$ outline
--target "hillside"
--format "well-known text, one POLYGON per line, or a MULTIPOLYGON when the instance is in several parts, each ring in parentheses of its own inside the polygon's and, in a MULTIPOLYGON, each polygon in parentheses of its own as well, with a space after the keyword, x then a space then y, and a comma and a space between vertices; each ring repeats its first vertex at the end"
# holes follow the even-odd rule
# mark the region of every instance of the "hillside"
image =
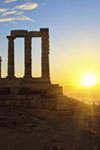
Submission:
POLYGON ((64 100, 61 106, 61 102, 58 103, 58 110, 38 110, 27 107, 28 108, 16 107, 0 106, 0 150, 54 150, 100 150, 100 116, 99 114, 100 106, 92 105, 87 105, 80 102, 76 100, 65 97, 64 100))

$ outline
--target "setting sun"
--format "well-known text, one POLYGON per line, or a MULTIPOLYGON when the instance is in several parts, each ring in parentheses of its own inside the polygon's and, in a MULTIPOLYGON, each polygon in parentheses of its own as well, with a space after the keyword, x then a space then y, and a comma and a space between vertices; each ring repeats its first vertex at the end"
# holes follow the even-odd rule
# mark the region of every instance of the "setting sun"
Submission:
POLYGON ((82 82, 85 87, 89 87, 95 85, 97 83, 97 79, 95 75, 91 74, 87 74, 83 76, 82 81, 82 82))

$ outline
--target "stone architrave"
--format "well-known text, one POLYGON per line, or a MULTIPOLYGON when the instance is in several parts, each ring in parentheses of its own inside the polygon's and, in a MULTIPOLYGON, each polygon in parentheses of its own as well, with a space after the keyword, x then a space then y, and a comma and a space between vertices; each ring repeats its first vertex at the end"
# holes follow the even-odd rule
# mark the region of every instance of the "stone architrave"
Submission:
POLYGON ((41 59, 42 63, 42 78, 48 80, 49 81, 50 80, 49 69, 49 30, 47 29, 40 29, 42 40, 42 61, 41 59))
POLYGON ((14 68, 14 41, 15 37, 13 36, 7 36, 8 40, 8 78, 14 78, 14 73, 15 75, 14 68))
POLYGON ((26 36, 25 39, 25 78, 31 78, 32 76, 32 59, 31 56, 32 58, 31 54, 32 56, 31 52, 32 54, 31 50, 32 52, 31 47, 31 37, 30 36, 26 36))

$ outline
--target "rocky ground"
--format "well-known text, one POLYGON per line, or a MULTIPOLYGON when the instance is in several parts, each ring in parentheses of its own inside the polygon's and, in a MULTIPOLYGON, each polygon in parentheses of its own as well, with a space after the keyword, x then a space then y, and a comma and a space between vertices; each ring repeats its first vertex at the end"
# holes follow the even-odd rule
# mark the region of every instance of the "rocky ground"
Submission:
POLYGON ((66 98, 66 101, 63 106, 60 105, 58 110, 36 110, 31 108, 13 107, 4 106, 0 106, 0 150, 100 150, 100 122, 99 107, 91 105, 91 106, 83 104, 75 100, 66 98), (62 107, 63 109, 60 108, 62 107))

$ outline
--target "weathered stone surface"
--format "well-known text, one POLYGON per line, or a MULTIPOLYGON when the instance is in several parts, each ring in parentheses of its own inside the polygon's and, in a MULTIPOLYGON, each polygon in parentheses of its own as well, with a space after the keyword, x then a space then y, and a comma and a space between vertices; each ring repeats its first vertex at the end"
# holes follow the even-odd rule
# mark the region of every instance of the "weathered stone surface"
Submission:
POLYGON ((14 78, 14 42, 15 36, 7 36, 8 40, 8 78, 14 78))
POLYGON ((30 31, 29 34, 30 37, 41 37, 41 33, 38 31, 30 31))
POLYGON ((49 80, 50 80, 49 69, 49 30, 47 29, 40 29, 42 40, 42 78, 49 80))
POLYGON ((20 37, 24 37, 28 35, 28 31, 26 30, 15 30, 11 31, 11 36, 20 37))
MULTIPOLYGON (((8 88, 5 84, 5 87, 0 87, 0 105, 12 105, 23 106, 27 106, 35 108, 50 109, 56 109, 57 107, 57 99, 63 95, 62 90, 62 88, 57 85, 45 84, 41 84, 37 82, 30 86, 30 84, 27 84, 29 85, 25 87, 24 84, 20 84, 21 80, 17 81, 18 80, 19 79, 15 79, 15 85, 13 82, 13 86, 9 86, 8 88), (18 83, 19 81, 19 85, 15 86, 16 85, 16 81, 18 83)), ((10 80, 4 79, 8 81, 10 80)), ((31 80, 32 82, 32 79, 31 80)))
POLYGON ((32 58, 31 60, 32 55, 31 57, 32 53, 31 55, 32 51, 31 53, 31 38, 27 36, 25 38, 25 77, 27 78, 31 78, 32 74, 31 76, 32 72, 32 68, 31 64, 32 66, 32 60, 31 62, 32 58))

